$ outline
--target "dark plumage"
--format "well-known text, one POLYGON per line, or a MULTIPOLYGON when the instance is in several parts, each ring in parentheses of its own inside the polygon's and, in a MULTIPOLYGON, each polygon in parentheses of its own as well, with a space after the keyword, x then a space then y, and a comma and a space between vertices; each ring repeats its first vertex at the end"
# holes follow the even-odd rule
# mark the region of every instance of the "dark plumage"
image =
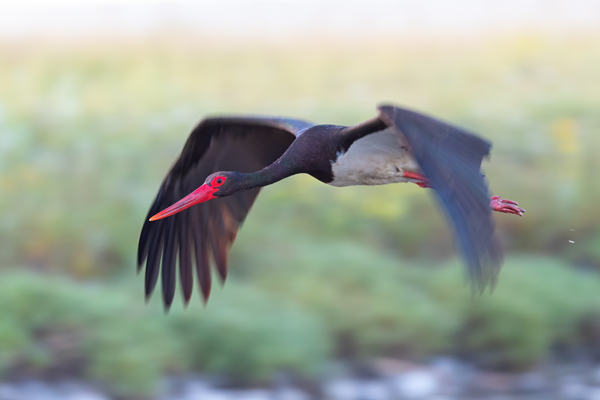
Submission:
POLYGON ((432 187, 455 232, 471 278, 478 288, 495 281, 503 254, 494 235, 493 210, 523 215, 515 202, 494 197, 490 203, 487 186, 480 170, 482 160, 489 152, 491 144, 470 133, 419 113, 391 106, 380 106, 378 117, 356 126, 315 125, 301 120, 255 117, 222 117, 205 119, 192 131, 179 158, 166 176, 148 214, 154 221, 146 220, 142 229, 138 251, 138 269, 146 263, 145 292, 148 297, 157 283, 160 266, 165 307, 170 307, 175 293, 177 259, 179 259, 180 280, 185 302, 190 300, 193 284, 193 264, 205 301, 209 297, 211 285, 211 258, 222 280, 227 276, 227 252, 248 212, 262 187, 298 173, 306 173, 325 183, 337 186, 360 184, 370 185, 397 182, 412 182, 424 187, 432 187))

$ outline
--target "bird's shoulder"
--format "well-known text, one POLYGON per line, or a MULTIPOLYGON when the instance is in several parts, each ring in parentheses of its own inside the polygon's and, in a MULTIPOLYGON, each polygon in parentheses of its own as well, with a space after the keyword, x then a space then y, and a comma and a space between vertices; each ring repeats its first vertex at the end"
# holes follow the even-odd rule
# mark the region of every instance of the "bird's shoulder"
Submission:
POLYGON ((302 133, 292 144, 288 150, 286 155, 293 155, 311 160, 320 159, 327 161, 335 160, 335 156, 340 150, 341 142, 339 133, 346 127, 334 125, 315 125, 302 133))

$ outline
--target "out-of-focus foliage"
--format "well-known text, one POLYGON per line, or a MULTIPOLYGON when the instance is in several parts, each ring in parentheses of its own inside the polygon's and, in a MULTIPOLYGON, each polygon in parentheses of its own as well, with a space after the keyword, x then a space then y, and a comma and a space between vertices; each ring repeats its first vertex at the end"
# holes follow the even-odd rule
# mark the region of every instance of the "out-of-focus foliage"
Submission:
POLYGON ((218 44, 165 41, 62 47, 44 43, 11 45, 0 42, 0 264, 43 271, 44 275, 5 272, 0 281, 0 368, 5 376, 69 374, 97 381, 124 395, 149 393, 160 375, 188 371, 223 374, 245 383, 265 383, 275 371, 290 369, 308 377, 318 372, 327 358, 390 356, 422 358, 441 353, 461 354, 482 366, 516 370, 529 368, 547 356, 553 348, 586 345, 599 351, 600 235, 599 135, 600 123, 600 50, 594 37, 556 37, 520 36, 505 40, 359 43, 354 44, 299 42, 283 46, 218 44), (479 133, 494 142, 492 158, 483 165, 493 193, 518 201, 527 211, 525 218, 497 214, 498 230, 509 252, 531 253, 507 258, 494 295, 472 298, 458 261, 453 261, 452 237, 429 191, 410 185, 346 188, 331 188, 305 176, 294 177, 263 190, 231 253, 231 279, 222 291, 216 284, 208 307, 202 310, 199 297, 185 312, 178 303, 167 317, 162 313, 157 296, 146 306, 142 297, 143 277, 134 278, 134 256, 142 221, 162 179, 195 123, 206 114, 260 113, 298 117, 320 123, 355 124, 372 117, 380 101, 389 101, 426 111, 479 133), (56 272, 71 274, 72 279, 50 277, 56 272))
MULTIPOLYGON (((136 281, 83 284, 70 280, 29 273, 4 272, 0 280, 0 371, 5 378, 22 376, 77 377, 95 382, 120 395, 136 395, 153 392, 161 375, 189 372, 214 373, 244 384, 268 384, 277 371, 290 371, 308 378, 321 374, 328 358, 342 357, 354 360, 380 356, 423 357, 459 353, 481 366, 522 371, 543 360, 555 345, 574 351, 598 336, 589 335, 600 313, 600 280, 571 273, 565 264, 542 257, 521 257, 508 259, 502 283, 492 295, 486 294, 474 301, 464 286, 458 264, 434 268, 416 264, 397 269, 393 259, 367 249, 357 249, 340 241, 327 247, 311 238, 288 246, 288 253, 295 261, 283 265, 274 256, 259 260, 272 274, 232 278, 224 291, 217 291, 203 311, 198 301, 185 310, 177 308, 165 317, 156 299, 146 307, 136 295, 136 281), (336 262, 331 259, 336 252, 346 254, 336 262)), ((274 246, 283 246, 285 241, 271 236, 274 246)))
POLYGON ((79 377, 104 385, 111 391, 121 395, 152 393, 163 374, 192 371, 224 374, 241 383, 265 383, 279 370, 289 369, 308 377, 314 376, 328 355, 326 337, 318 320, 288 301, 276 302, 273 296, 245 285, 231 284, 232 296, 216 296, 210 309, 202 312, 199 304, 194 305, 186 312, 178 310, 165 317, 158 307, 146 307, 138 298, 132 285, 84 284, 60 278, 12 272, 3 274, 0 283, 0 306, 5 311, 0 318, 0 371, 4 378, 24 376, 57 377, 79 377))

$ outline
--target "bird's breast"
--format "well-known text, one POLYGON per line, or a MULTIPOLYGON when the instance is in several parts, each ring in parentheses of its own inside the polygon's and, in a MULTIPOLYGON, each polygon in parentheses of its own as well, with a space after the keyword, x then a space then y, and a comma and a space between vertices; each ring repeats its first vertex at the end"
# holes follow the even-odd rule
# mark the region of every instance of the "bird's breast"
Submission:
POLYGON ((354 142, 346 152, 339 152, 331 163, 333 179, 329 184, 333 186, 378 185, 405 182, 414 182, 414 180, 404 177, 404 172, 419 172, 420 168, 408 150, 401 136, 390 130, 385 130, 364 137, 354 142))

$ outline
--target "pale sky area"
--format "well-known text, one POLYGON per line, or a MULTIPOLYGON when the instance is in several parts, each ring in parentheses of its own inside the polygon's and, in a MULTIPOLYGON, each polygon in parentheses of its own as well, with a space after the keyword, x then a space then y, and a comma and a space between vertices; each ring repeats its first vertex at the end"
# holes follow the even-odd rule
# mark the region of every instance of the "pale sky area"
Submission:
POLYGON ((339 0, 201 0, 193 1, 177 0, 0 0, 0 39, 38 37, 141 36, 167 30, 214 34, 226 37, 284 37, 327 33, 335 36, 404 35, 415 32, 432 35, 456 34, 461 35, 476 35, 501 31, 520 31, 543 30, 559 33, 581 30, 600 29, 600 0, 369 0, 365 1, 339 0))

